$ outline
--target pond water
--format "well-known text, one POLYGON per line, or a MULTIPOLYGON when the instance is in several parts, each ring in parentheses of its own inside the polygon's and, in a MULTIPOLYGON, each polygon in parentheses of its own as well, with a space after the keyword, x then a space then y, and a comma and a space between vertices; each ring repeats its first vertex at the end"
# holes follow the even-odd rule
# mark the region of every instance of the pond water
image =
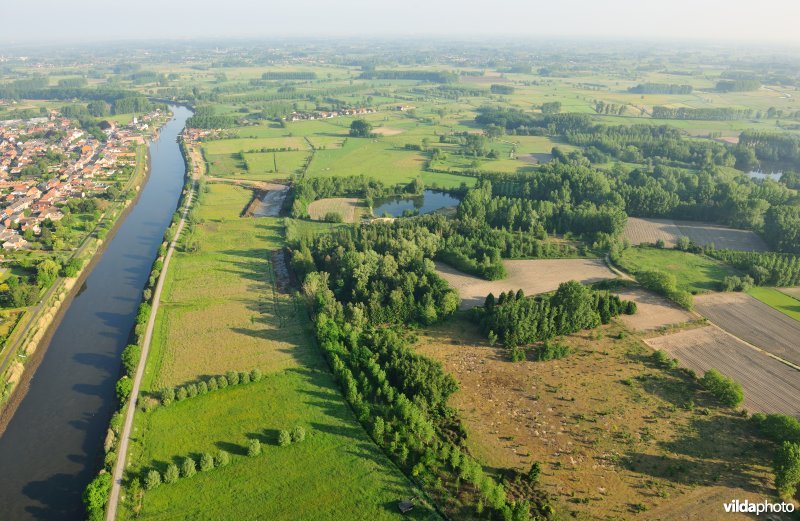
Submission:
POLYGON ((746 174, 752 179, 762 180, 767 179, 771 179, 775 181, 779 181, 782 175, 782 172, 768 172, 770 173, 759 171, 752 171, 746 174))
POLYGON ((373 215, 380 217, 387 214, 393 217, 400 217, 407 211, 413 211, 420 215, 430 213, 443 208, 454 207, 459 204, 460 199, 450 193, 430 190, 424 190, 421 196, 402 198, 404 197, 381 198, 376 199, 373 206, 373 215))

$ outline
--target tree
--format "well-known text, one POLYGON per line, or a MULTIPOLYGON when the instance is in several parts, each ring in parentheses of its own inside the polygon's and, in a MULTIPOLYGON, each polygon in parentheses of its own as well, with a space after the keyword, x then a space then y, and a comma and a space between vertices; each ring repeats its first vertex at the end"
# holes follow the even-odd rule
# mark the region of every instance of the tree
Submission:
POLYGON ((541 464, 538 462, 534 462, 529 470, 527 477, 528 477, 529 482, 533 483, 537 483, 541 474, 541 464))
POLYGON ((255 457, 261 455, 261 445, 259 439, 251 439, 248 443, 247 455, 250 457, 255 457))
POLYGON ((105 512, 105 506, 111 486, 111 474, 104 472, 94 478, 85 489, 82 497, 87 513, 87 517, 89 521, 103 521, 105 512))
POLYGON ((362 119, 355 119, 351 124, 349 134, 353 137, 371 137, 372 135, 373 126, 368 122, 362 119))
POLYGON ((195 460, 190 457, 186 457, 183 461, 181 467, 181 473, 183 477, 190 477, 196 474, 196 469, 197 469, 195 460))
POLYGON ((256 368, 252 370, 250 375, 251 379, 253 382, 257 382, 261 380, 262 376, 262 375, 261 371, 257 368, 256 368))
POLYGON ((292 442, 294 443, 298 442, 302 442, 305 438, 306 433, 304 428, 300 425, 293 427, 290 434, 292 442))
POLYGON ((221 467, 228 465, 230 462, 230 454, 225 451, 221 450, 217 455, 216 460, 216 466, 221 467))
POLYGON ((791 498, 796 492, 798 485, 800 485, 800 444, 785 441, 777 452, 774 462, 776 488, 782 497, 791 498))
POLYGON ((217 378, 217 384, 220 389, 223 389, 227 387, 229 383, 226 377, 224 376, 220 376, 218 377, 217 378))
POLYGON ((180 473, 178 467, 174 463, 170 463, 164 473, 164 477, 163 478, 165 483, 173 483, 177 481, 180 477, 180 473))
POLYGON ((141 350, 139 344, 129 344, 123 351, 121 357, 122 363, 125 373, 129 376, 134 376, 140 358, 141 350))
POLYGON ((238 385, 239 383, 239 373, 235 371, 229 371, 225 374, 227 375, 226 377, 230 385, 238 385))
POLYGON ((37 265, 37 272, 36 276, 37 284, 42 287, 49 287, 56 279, 61 269, 58 263, 50 259, 45 259, 37 265))
POLYGON ((160 395, 161 401, 164 406, 169 405, 173 401, 174 401, 176 397, 174 388, 170 387, 161 390, 160 395))
POLYGON ((731 407, 737 407, 743 400, 743 391, 741 385, 730 378, 723 375, 715 369, 709 369, 704 375, 700 383, 720 402, 724 405, 731 407))
POLYGON ((124 404, 127 400, 132 392, 133 386, 133 380, 127 376, 123 376, 116 384, 116 393, 120 404, 124 404))
POLYGON ((162 482, 161 474, 157 470, 153 469, 147 473, 144 482, 145 490, 151 490, 157 488, 162 482))
POLYGON ((278 438, 278 442, 279 446, 285 446, 289 445, 292 441, 289 431, 285 430, 280 430, 279 433, 278 438))
POLYGON ((201 456, 200 463, 200 470, 204 472, 214 469, 214 459, 212 455, 208 452, 204 452, 201 456))

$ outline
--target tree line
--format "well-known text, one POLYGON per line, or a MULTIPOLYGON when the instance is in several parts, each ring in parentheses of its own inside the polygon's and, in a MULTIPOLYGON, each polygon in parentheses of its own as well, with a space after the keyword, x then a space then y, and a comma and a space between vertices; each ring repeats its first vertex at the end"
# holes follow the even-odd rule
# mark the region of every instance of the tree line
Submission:
POLYGON ((429 82, 434 83, 456 83, 459 78, 458 74, 453 72, 441 71, 407 70, 377 70, 368 68, 359 75, 359 79, 374 80, 412 80, 429 82))
POLYGON ((669 84, 661 83, 642 83, 628 89, 628 92, 639 94, 657 94, 682 95, 691 94, 694 88, 690 85, 669 84))
POLYGON ((753 115, 753 109, 740 109, 729 107, 707 108, 672 107, 658 106, 654 106, 652 110, 652 118, 657 119, 699 120, 718 121, 727 121, 751 118, 753 115))

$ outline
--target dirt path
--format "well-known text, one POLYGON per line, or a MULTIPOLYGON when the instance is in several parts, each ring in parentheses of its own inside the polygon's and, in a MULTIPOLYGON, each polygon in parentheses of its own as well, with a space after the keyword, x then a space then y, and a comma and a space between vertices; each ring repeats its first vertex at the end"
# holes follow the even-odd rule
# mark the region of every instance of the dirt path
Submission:
POLYGON ((170 262, 173 255, 176 243, 185 225, 186 217, 192 201, 197 184, 195 181, 188 196, 174 237, 169 246, 157 284, 153 295, 151 312, 148 320, 142 347, 141 356, 135 375, 122 430, 120 434, 120 442, 117 452, 117 457, 112 476, 112 485, 106 512, 106 521, 114 521, 116 516, 122 480, 127 461, 127 452, 131 437, 131 433, 140 387, 146 364, 163 287, 170 262))
POLYGON ((272 185, 275 187, 280 187, 270 189, 258 205, 253 209, 253 217, 275 217, 279 216, 282 207, 286 196, 289 190, 289 186, 279 185, 272 185))

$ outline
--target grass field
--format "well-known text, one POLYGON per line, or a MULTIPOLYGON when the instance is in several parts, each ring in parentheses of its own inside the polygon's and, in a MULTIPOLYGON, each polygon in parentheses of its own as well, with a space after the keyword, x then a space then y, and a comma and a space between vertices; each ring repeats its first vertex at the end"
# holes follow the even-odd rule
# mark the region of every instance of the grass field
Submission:
POLYGON ((652 269, 674 274, 677 280, 678 288, 695 294, 718 290, 725 276, 738 275, 737 271, 717 261, 704 256, 676 250, 651 248, 652 247, 636 247, 626 249, 623 253, 619 263, 622 268, 631 273, 643 270, 652 269))
MULTIPOLYGON (((133 475, 150 468, 164 469, 173 458, 222 449, 232 453, 231 465, 146 492, 138 518, 159 520, 199 518, 236 520, 251 519, 344 519, 355 511, 371 519, 400 518, 395 501, 420 494, 369 439, 342 397, 314 341, 305 311, 291 297, 272 294, 269 252, 283 244, 281 220, 276 218, 238 218, 251 193, 236 186, 215 184, 201 198, 195 234, 201 245, 199 252, 181 252, 174 256, 167 279, 143 386, 145 392, 232 370, 243 371, 258 366, 266 375, 260 383, 229 388, 147 412, 138 412, 135 422, 136 441, 130 450, 133 475), (276 445, 277 430, 302 425, 308 433, 304 443, 281 448, 276 445), (258 458, 247 458, 243 448, 252 437, 264 443, 264 453, 258 458)), ((419 503, 413 517, 421 519, 436 517, 419 503)), ((129 500, 121 519, 133 519, 132 505, 129 500)))
POLYGON ((308 212, 311 219, 318 220, 323 220, 327 214, 332 213, 338 214, 342 218, 342 222, 351 223, 357 222, 368 210, 364 203, 360 202, 358 198, 327 198, 312 202, 308 207, 308 212))
POLYGON ((778 290, 774 288, 758 287, 753 287, 747 292, 753 297, 797 321, 800 321, 800 300, 778 290))
POLYGON ((755 443, 744 418, 709 405, 697 386, 681 372, 661 370, 650 363, 651 352, 634 334, 618 340, 621 329, 616 322, 602 328, 602 336, 586 331, 558 340, 574 349, 568 358, 546 362, 523 361, 513 364, 503 348, 489 346, 476 325, 464 317, 422 331, 417 346, 418 352, 438 360, 459 381, 460 389, 450 400, 465 422, 469 449, 488 466, 500 469, 513 468, 526 471, 534 461, 542 465, 540 483, 556 500, 558 513, 565 519, 674 519, 671 515, 648 517, 649 512, 684 504, 684 497, 692 497, 690 519, 721 519, 721 502, 708 506, 708 499, 720 495, 762 501, 773 494, 768 448, 755 443), (700 407, 709 406, 707 415, 686 406, 692 399, 700 407))
POLYGON ((390 143, 378 140, 358 138, 349 138, 342 148, 318 150, 308 172, 309 176, 340 176, 363 175, 376 178, 387 185, 393 185, 399 183, 408 183, 422 174, 424 159, 419 153, 400 149, 390 143))

